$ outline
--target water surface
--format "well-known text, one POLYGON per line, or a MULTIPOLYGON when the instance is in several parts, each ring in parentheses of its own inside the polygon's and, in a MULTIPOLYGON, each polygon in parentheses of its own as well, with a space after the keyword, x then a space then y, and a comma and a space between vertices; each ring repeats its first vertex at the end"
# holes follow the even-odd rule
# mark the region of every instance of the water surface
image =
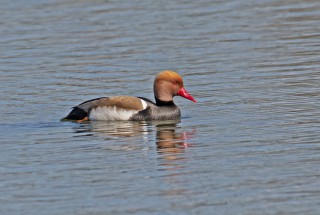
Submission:
POLYGON ((319 71, 320 5, 317 0, 303 1, 188 1, 175 2, 149 1, 44 1, 3 1, 0 10, 0 78, 1 82, 0 105, 0 127, 1 139, 0 162, 0 214, 16 214, 85 214, 313 214, 320 214, 320 138, 319 71), (152 84, 155 74, 166 69, 176 70, 183 75, 186 89, 198 100, 197 104, 181 98, 174 98, 182 111, 182 121, 148 122, 100 122, 84 123, 60 122, 73 106, 83 101, 97 97, 115 95, 135 95, 153 99, 152 84))

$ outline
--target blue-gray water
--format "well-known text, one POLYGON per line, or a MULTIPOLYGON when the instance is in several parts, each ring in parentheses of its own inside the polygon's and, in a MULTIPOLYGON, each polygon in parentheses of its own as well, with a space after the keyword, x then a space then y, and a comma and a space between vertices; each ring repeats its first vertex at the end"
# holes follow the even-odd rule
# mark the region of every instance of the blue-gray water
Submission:
POLYGON ((73 0, 15 1, 3 0, 0 9, 0 79, 1 83, 0 104, 0 215, 25 214, 251 214, 320 214, 320 9, 319 0, 301 1, 256 1, 252 0, 214 1, 77 1, 73 0), (176 70, 183 75, 186 89, 198 100, 197 104, 181 98, 174 98, 182 111, 181 121, 139 123, 119 122, 72 123, 58 121, 69 112, 71 107, 83 101, 101 96, 122 95, 135 95, 153 98, 152 85, 155 74, 166 69, 176 70))

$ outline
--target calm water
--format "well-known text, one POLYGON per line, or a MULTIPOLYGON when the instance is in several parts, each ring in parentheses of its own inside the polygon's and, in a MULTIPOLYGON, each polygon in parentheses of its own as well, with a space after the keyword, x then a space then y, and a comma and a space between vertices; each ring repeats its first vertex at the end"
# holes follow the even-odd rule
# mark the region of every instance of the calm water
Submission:
POLYGON ((320 4, 318 0, 302 1, 204 1, 71 1, 15 1, 3 0, 0 9, 0 76, 1 80, 0 107, 0 131, 1 135, 0 166, 0 214, 8 215, 17 214, 242 214, 320 214, 320 24, 320 4), (155 74, 166 69, 176 70, 183 75, 187 90, 198 100, 198 104, 179 98, 174 99, 182 110, 182 121, 150 122, 100 122, 79 124, 58 121, 69 112, 71 107, 85 100, 102 96, 119 95, 134 95, 153 98, 152 85, 155 74))

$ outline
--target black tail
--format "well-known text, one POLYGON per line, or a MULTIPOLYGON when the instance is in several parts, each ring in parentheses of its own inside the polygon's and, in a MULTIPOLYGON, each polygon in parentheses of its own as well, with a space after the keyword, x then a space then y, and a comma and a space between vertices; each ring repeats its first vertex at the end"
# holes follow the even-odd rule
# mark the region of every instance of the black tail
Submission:
POLYGON ((88 113, 82 109, 77 107, 74 107, 72 111, 64 118, 61 120, 82 120, 86 117, 88 117, 88 113))

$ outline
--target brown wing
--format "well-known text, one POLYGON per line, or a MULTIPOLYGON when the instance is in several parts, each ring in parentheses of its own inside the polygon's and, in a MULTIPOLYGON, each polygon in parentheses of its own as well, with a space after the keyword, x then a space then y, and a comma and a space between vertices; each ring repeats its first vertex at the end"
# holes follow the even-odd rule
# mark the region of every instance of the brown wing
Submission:
POLYGON ((105 97, 99 98, 86 101, 80 104, 73 108, 73 110, 64 118, 61 120, 87 120, 90 112, 93 109, 98 108, 96 107, 113 106, 123 109, 138 110, 142 110, 144 109, 140 98, 135 97, 131 96, 116 96, 111 98, 105 97))
POLYGON ((144 110, 143 105, 140 98, 135 97, 131 96, 114 96, 116 97, 106 98, 102 98, 94 102, 94 103, 91 108, 92 109, 99 107, 108 106, 114 106, 118 108, 132 110, 144 110))

